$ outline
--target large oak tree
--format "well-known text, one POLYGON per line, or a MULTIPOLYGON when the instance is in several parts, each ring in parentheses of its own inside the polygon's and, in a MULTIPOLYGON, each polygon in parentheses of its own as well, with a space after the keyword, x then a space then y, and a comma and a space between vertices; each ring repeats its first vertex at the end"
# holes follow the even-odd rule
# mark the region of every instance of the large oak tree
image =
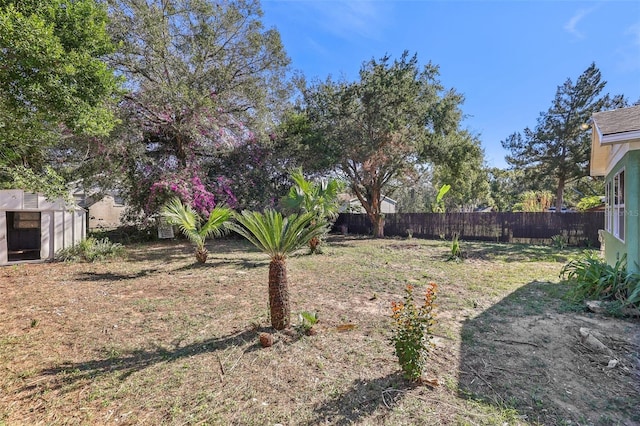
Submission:
POLYGON ((107 0, 112 21, 110 30, 121 49, 112 57, 112 63, 127 79, 128 93, 123 104, 129 128, 134 130, 127 135, 130 140, 128 152, 133 160, 127 165, 132 199, 137 205, 150 211, 163 202, 163 197, 178 195, 172 188, 188 186, 194 181, 200 182, 208 192, 212 190, 208 166, 220 153, 263 139, 287 94, 284 77, 289 63, 277 30, 263 28, 261 21, 262 12, 258 0, 232 0, 221 2, 210 0, 107 0))
POLYGON ((429 64, 421 68, 416 55, 411 56, 405 51, 399 59, 392 60, 389 56, 365 62, 361 68, 359 81, 351 82, 327 80, 308 87, 304 94, 304 109, 309 125, 298 125, 306 136, 300 140, 306 155, 317 158, 325 165, 335 165, 348 181, 351 190, 359 200, 373 224, 374 237, 384 236, 384 216, 381 210, 382 197, 403 180, 411 177, 417 165, 429 161, 444 162, 451 158, 447 149, 452 137, 460 134, 459 123, 462 115, 459 107, 464 98, 453 90, 447 90, 438 82, 438 66, 429 64))

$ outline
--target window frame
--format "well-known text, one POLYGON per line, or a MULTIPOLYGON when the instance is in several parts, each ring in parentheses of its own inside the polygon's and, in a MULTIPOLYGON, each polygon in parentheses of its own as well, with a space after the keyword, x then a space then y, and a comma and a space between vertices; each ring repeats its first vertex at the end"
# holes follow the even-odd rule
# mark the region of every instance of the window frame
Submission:
POLYGON ((621 168, 613 177, 611 183, 613 191, 612 192, 611 231, 612 235, 624 243, 625 239, 626 223, 625 204, 625 168, 621 168))

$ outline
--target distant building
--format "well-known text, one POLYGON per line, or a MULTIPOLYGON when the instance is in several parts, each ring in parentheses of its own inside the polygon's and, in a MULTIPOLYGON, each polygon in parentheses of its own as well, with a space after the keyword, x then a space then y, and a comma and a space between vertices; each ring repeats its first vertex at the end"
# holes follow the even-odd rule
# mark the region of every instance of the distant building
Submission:
POLYGON ((87 196, 84 191, 79 190, 73 194, 74 198, 79 205, 88 211, 88 228, 90 231, 115 229, 123 225, 123 218, 126 208, 124 201, 116 192, 109 192, 101 196, 87 196))
MULTIPOLYGON (((349 194, 340 194, 339 197, 340 202, 339 213, 348 213, 365 214, 366 212, 362 206, 358 198, 353 196, 349 194)), ((385 214, 389 214, 396 213, 397 201, 383 195, 381 202, 381 212, 385 214)))

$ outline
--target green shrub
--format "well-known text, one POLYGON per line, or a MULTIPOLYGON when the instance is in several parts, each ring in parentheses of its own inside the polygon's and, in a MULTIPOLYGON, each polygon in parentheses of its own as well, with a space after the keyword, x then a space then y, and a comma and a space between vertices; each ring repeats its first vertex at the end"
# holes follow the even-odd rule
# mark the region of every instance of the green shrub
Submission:
POLYGON ((640 275, 626 272, 626 254, 613 265, 606 263, 595 251, 587 251, 577 258, 571 261, 562 268, 560 276, 567 281, 573 284, 570 294, 574 300, 596 299, 603 300, 618 301, 626 305, 640 306, 640 275))
POLYGON ((124 247, 118 243, 112 243, 108 238, 98 239, 91 237, 83 240, 79 243, 67 248, 61 250, 56 253, 56 259, 60 261, 85 261, 92 262, 120 256, 124 253, 124 247))
POLYGON ((592 208, 600 206, 604 204, 603 197, 599 196, 588 196, 580 199, 576 207, 580 211, 585 211, 592 208))
POLYGON ((560 250, 564 249, 567 245, 568 243, 566 237, 562 235, 555 235, 551 237, 552 245, 555 248, 560 250))
POLYGON ((412 285, 406 286, 404 302, 392 302, 392 317, 394 323, 392 340, 404 377, 411 380, 419 380, 425 367, 430 346, 431 330, 435 322, 434 315, 432 311, 435 305, 437 285, 430 282, 427 287, 423 306, 416 306, 413 295, 413 289, 412 285))

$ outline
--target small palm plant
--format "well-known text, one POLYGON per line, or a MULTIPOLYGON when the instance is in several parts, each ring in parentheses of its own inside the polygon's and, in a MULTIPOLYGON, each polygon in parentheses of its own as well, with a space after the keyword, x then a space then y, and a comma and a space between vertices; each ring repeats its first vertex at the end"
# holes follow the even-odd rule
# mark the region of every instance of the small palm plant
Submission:
POLYGON ((195 246, 196 250, 195 254, 196 258, 199 263, 205 263, 208 256, 208 251, 205 246, 206 239, 209 237, 218 237, 223 235, 227 230, 229 222, 233 215, 232 210, 226 207, 216 206, 211 212, 207 221, 202 224, 202 217, 191 208, 191 206, 183 204, 179 198, 175 197, 164 206, 162 211, 162 215, 169 224, 178 226, 180 230, 195 246))
MULTIPOLYGON (((344 186, 341 181, 334 179, 324 180, 318 183, 306 180, 301 169, 297 169, 292 171, 290 176, 294 183, 289 192, 282 200, 282 204, 287 210, 299 213, 305 213, 309 212, 314 213, 316 222, 322 222, 328 225, 332 223, 337 219, 339 206, 338 197, 344 186)), ((311 253, 315 253, 318 249, 321 235, 312 239, 309 243, 311 253)))
POLYGON ((244 237, 259 249, 270 256, 268 291, 271 322, 274 329, 281 330, 289 327, 291 311, 290 306, 286 265, 285 261, 286 257, 301 247, 309 243, 312 238, 322 235, 326 230, 326 224, 315 221, 315 215, 311 212, 300 215, 294 214, 284 218, 280 213, 272 210, 267 210, 263 213, 246 211, 236 216, 236 223, 231 226, 233 230, 244 237))

